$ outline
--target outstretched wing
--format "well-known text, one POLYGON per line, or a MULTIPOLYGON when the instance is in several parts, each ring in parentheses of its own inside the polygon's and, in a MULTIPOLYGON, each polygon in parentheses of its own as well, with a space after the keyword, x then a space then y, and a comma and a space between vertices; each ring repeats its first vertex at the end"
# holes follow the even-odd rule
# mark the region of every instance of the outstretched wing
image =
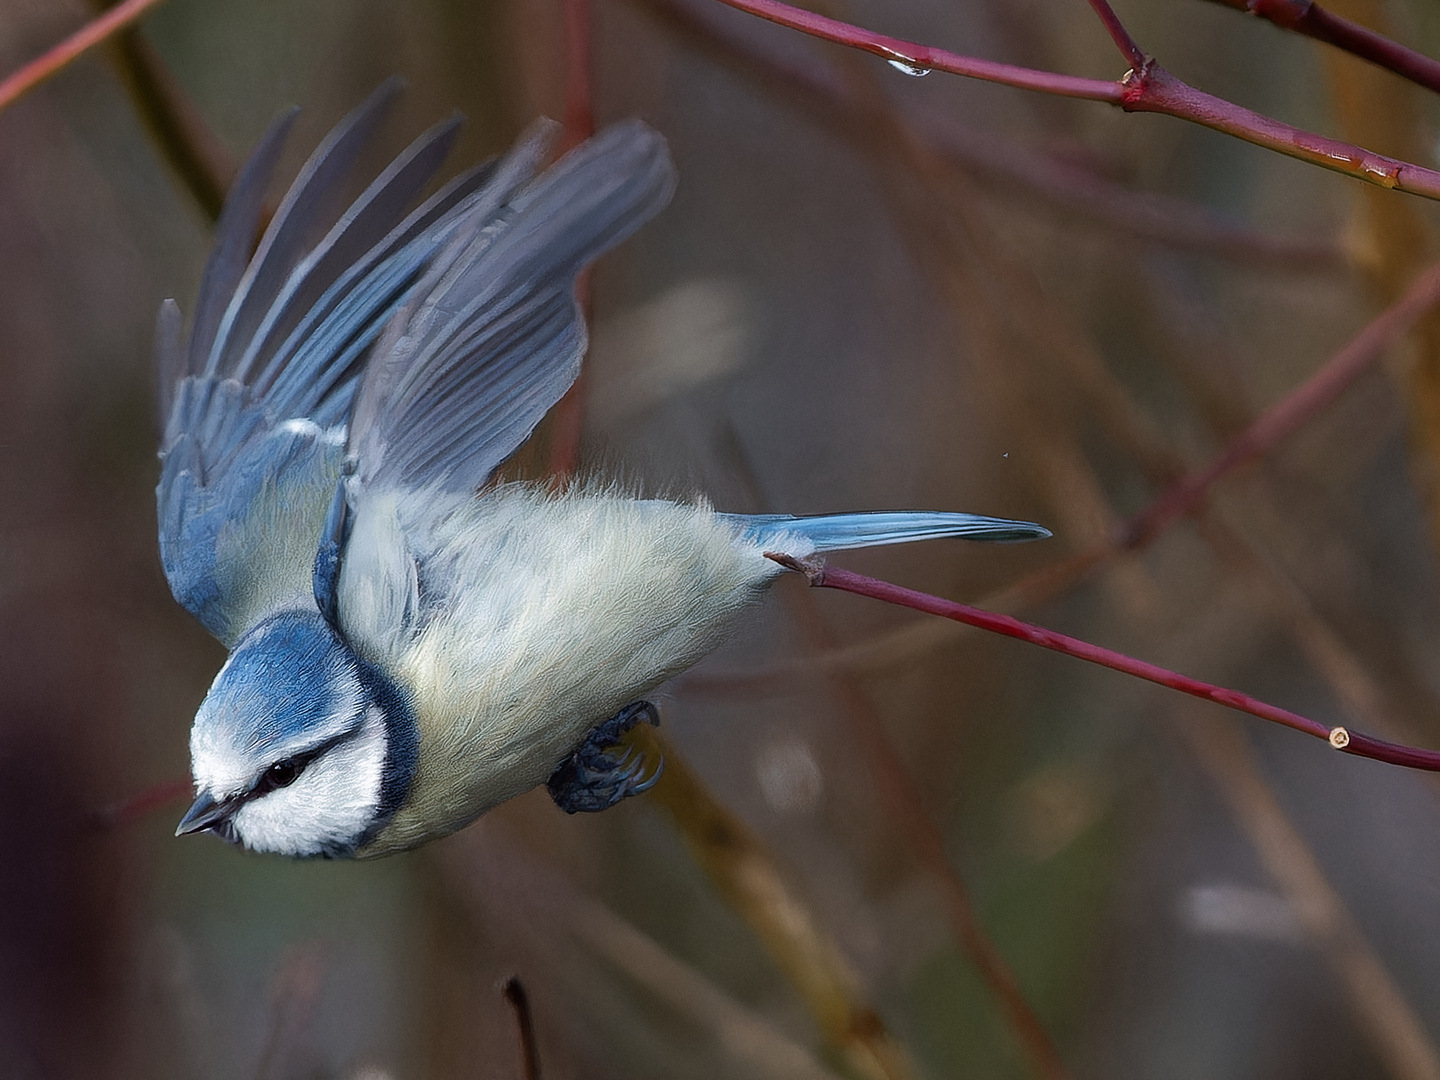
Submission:
POLYGON ((393 80, 383 86, 333 130, 306 163, 250 255, 263 215, 265 189, 295 113, 287 113, 273 125, 239 175, 218 224, 216 244, 204 275, 189 341, 181 342, 179 311, 171 300, 162 306, 158 338, 163 464, 157 492, 161 559, 174 596, 227 646, 271 611, 312 604, 312 570, 325 513, 345 456, 345 423, 365 357, 390 316, 398 310, 491 179, 494 166, 481 167, 457 178, 413 212, 406 213, 442 162, 459 122, 451 118, 420 137, 347 207, 342 201, 359 155, 399 87, 393 80))
POLYGON ((419 564, 427 558, 431 527, 484 484, 577 378, 586 345, 586 327, 575 295, 576 279, 584 268, 659 211, 674 192, 675 174, 663 138, 637 120, 612 126, 582 145, 502 202, 470 217, 430 267, 412 299, 387 327, 364 374, 348 434, 355 472, 340 488, 325 540, 335 558, 316 573, 316 599, 354 646, 378 661, 391 654, 418 609, 419 564))

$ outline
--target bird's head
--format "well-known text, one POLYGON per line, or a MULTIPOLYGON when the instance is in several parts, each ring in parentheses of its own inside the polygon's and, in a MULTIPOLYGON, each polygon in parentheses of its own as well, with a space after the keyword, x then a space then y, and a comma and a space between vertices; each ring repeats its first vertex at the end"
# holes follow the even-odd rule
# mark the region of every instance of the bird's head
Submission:
POLYGON ((295 856, 351 856, 384 825, 404 801, 414 772, 417 739, 413 714, 404 695, 391 680, 355 655, 318 612, 287 612, 260 623, 242 638, 214 681, 195 718, 191 736, 192 771, 198 797, 177 828, 177 834, 210 831, 249 849, 295 856))

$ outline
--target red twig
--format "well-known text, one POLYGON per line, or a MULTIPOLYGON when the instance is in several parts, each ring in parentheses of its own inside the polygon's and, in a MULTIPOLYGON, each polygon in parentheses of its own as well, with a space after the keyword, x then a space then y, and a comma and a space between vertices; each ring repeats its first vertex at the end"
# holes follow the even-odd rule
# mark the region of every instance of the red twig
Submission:
POLYGON ((1121 105, 1126 112, 1154 112, 1184 119, 1294 158, 1381 186, 1440 200, 1440 172, 1373 152, 1356 145, 1306 131, 1255 112, 1189 86, 1152 61, 1144 69, 1128 74, 1124 82, 1126 92, 1121 105))
POLYGON ((191 781, 187 778, 158 783, 119 803, 106 808, 98 814, 98 824, 107 828, 127 825, 170 803, 190 798, 192 792, 191 781))
POLYGON ((725 4, 818 37, 877 55, 915 74, 932 69, 1047 93, 1107 102, 1130 112, 1151 112, 1167 115, 1216 130, 1273 151, 1377 185, 1440 200, 1440 172, 1386 156, 1277 121, 1190 86, 1148 58, 1118 82, 1073 77, 987 61, 888 37, 773 0, 720 0, 725 4))
MULTIPOLYGON (((1151 241, 1292 272, 1335 272, 1348 265, 1337 245, 1326 241, 1293 240, 1256 233, 1197 204, 1155 193, 1132 190, 1108 180, 1086 168, 989 132, 971 129, 945 113, 907 102, 904 117, 913 133, 949 163, 1010 194, 1029 194, 1064 210, 1067 223, 1077 214, 1113 230, 1151 241)), ((780 53, 750 35, 738 34, 724 18, 716 18, 709 0, 631 0, 718 61, 781 91, 780 102, 801 109, 872 153, 876 148, 870 117, 848 84, 815 59, 780 53)))
POLYGON ((565 108, 565 140, 567 149, 587 139, 594 133, 595 125, 592 96, 592 12, 590 0, 565 0, 563 9, 566 83, 565 108))
POLYGON ((91 21, 70 37, 0 82, 0 109, 7 107, 24 94, 62 69, 80 55, 139 18, 164 0, 125 0, 103 15, 91 21))
POLYGON ((1089 0, 1091 6, 1113 40, 1133 69, 1137 70, 1143 67, 1148 59, 1124 26, 1107 0, 1089 0))
MULTIPOLYGON (((113 58, 135 111, 152 138, 158 152, 210 220, 218 220, 226 194, 239 167, 229 151, 209 127, 203 115, 138 26, 130 26, 114 37, 113 58)), ((107 0, 90 0, 93 7, 102 12, 108 8, 107 0)))
POLYGON ((1336 272, 1348 266, 1336 244, 1274 236, 1252 230, 1201 205, 1154 192, 1146 192, 1124 187, 1081 165, 984 132, 972 130, 940 112, 911 107, 905 111, 917 135, 928 140, 941 156, 1006 192, 1027 191, 1066 211, 1060 220, 1067 221, 1076 213, 1106 228, 1150 241, 1263 267, 1293 272, 1336 272))
MULTIPOLYGON (((589 138, 595 131, 592 66, 593 15, 590 0, 563 0, 563 29, 566 79, 565 98, 564 148, 568 150, 589 138)), ((550 424, 549 472, 554 476, 565 477, 572 475, 578 465, 583 426, 587 376, 583 366, 580 376, 553 409, 550 424)), ((577 281, 576 291, 588 325, 592 314, 590 271, 587 267, 577 281)))
POLYGON ((1127 523, 1115 542, 1122 548, 1142 547, 1201 502, 1211 485, 1223 476, 1267 452, 1332 403, 1440 300, 1440 262, 1418 276, 1401 298, 1372 321, 1306 381, 1257 418, 1206 469, 1178 481, 1127 523))
POLYGON ((873 54, 914 73, 942 70, 950 73, 1052 94, 1103 101, 1119 105, 1123 96, 1123 87, 1117 82, 1069 76, 959 55, 945 50, 882 35, 773 0, 720 0, 733 7, 820 38, 873 54))
POLYGON ((1440 63, 1430 57, 1404 46, 1368 28, 1337 15, 1308 0, 1210 0, 1264 19, 1278 26, 1344 50, 1436 92, 1440 92, 1440 63))
POLYGON ((1440 752, 1392 744, 1338 726, 1332 728, 1293 712, 1266 703, 1240 692, 1206 683, 1135 658, 1007 616, 930 595, 814 561, 801 562, 788 556, 766 553, 771 558, 790 569, 804 573, 812 586, 833 588, 936 615, 1037 645, 1275 722, 1320 739, 1345 752, 1393 764, 1430 771, 1440 771, 1440 752))

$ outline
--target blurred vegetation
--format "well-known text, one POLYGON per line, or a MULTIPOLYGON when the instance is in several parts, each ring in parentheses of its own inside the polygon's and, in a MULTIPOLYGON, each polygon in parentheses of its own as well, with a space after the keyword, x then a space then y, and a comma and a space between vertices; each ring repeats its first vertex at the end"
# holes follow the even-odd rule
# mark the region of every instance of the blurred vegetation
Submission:
MULTIPOLYGON (((151 333, 161 297, 191 307, 209 244, 209 219, 135 106, 136 63, 164 73, 221 178, 284 105, 305 106, 286 155, 291 173, 334 121, 390 73, 409 80, 375 163, 451 108, 468 114, 454 166, 500 150, 535 114, 564 115, 566 76, 560 0, 168 0, 126 46, 91 53, 0 116, 0 1070, 5 1077, 425 1078, 521 1076, 520 1036, 502 985, 517 975, 528 994, 543 1077, 1032 1077, 1042 1057, 974 964, 992 947, 1074 1077, 1432 1077, 1440 1075, 1440 940, 1427 932, 1440 896, 1440 789, 1429 778, 1357 759, 1063 658, 787 579, 726 649, 670 686, 659 703, 675 769, 654 793, 597 816, 566 817, 536 791, 429 849, 372 865, 294 864, 170 836, 182 806, 114 815, 126 799, 186 774, 188 723, 224 653, 170 598, 155 553, 151 333), (844 1007, 817 1020, 805 973, 820 970, 844 1007), (721 839, 750 878, 711 876, 721 839)), ((639 114, 669 138, 682 178, 673 207, 597 268, 580 466, 659 493, 705 494, 724 510, 797 512, 896 507, 965 509, 1047 522, 1056 539, 1013 549, 938 543, 845 555, 845 565, 947 597, 1001 598, 1031 619, 1335 723, 1440 747, 1434 447, 1440 446, 1438 331, 1430 324, 1276 454, 1218 485, 1201 516, 1059 588, 1012 588, 1090 548, 1322 363, 1432 260, 1438 209, 1170 120, 933 75, 919 80, 702 0, 595 0, 592 51, 597 121, 639 114)), ((1119 9, 1139 42, 1190 83, 1286 121, 1435 165, 1438 105, 1397 78, 1214 4, 1167 0, 1119 9)), ((1124 70, 1103 30, 1079 0, 852 1, 826 13, 964 53, 1101 78, 1124 70)), ((0 13, 0 70, 11 71, 81 24, 88 5, 13 0, 0 13)), ((1431 55, 1440 54, 1440 18, 1420 0, 1331 4, 1431 55)))

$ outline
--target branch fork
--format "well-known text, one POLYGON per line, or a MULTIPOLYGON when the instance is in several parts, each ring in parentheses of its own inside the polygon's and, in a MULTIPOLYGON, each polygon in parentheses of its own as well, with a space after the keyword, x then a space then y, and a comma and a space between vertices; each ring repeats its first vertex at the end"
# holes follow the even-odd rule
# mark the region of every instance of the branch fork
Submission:
POLYGON ((1261 147, 1377 185, 1440 201, 1440 172, 1378 154, 1364 148, 1294 127, 1195 88, 1169 73, 1135 43, 1106 0, 1090 0, 1092 6, 1131 68, 1120 80, 1097 80, 1019 67, 893 38, 775 0, 719 0, 730 6, 814 36, 920 69, 936 70, 1051 94, 1106 102, 1127 111, 1160 113, 1201 125, 1261 147))

